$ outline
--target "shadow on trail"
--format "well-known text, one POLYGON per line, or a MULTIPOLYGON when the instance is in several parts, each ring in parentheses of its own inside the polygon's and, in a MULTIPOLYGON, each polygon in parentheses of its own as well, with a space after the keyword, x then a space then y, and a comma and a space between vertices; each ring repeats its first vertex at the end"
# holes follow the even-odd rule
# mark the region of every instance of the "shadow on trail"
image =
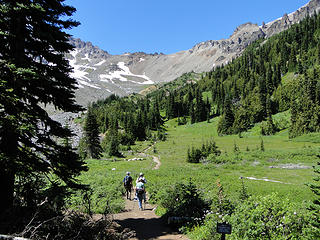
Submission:
MULTIPOLYGON (((161 218, 149 218, 147 219, 142 217, 140 218, 129 218, 122 220, 116 220, 116 222, 120 224, 122 227, 129 228, 136 231, 136 238, 140 240, 148 240, 157 238, 166 235, 171 234, 175 234, 176 232, 167 226, 166 225, 165 219, 161 218)), ((150 209, 144 209, 147 211, 150 209)))

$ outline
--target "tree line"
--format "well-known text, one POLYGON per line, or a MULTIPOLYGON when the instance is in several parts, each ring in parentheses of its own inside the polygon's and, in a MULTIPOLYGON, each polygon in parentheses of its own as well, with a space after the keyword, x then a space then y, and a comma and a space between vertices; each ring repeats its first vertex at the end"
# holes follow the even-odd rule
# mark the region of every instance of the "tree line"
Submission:
POLYGON ((125 146, 129 147, 134 144, 136 140, 142 141, 148 139, 163 139, 164 132, 162 127, 163 123, 163 118, 160 113, 159 105, 157 101, 153 101, 147 98, 143 98, 136 95, 122 98, 112 95, 107 98, 93 103, 88 106, 87 112, 84 125, 84 130, 85 134, 80 143, 80 153, 83 158, 89 157, 96 158, 100 158, 102 152, 106 152, 111 156, 121 156, 120 150, 120 146, 125 146))
POLYGON ((272 115, 279 112, 290 110, 291 116, 290 138, 309 132, 319 131, 319 116, 318 112, 320 84, 319 76, 320 56, 320 18, 317 13, 311 17, 307 17, 298 24, 294 25, 289 29, 266 40, 262 39, 256 41, 247 48, 242 55, 227 65, 218 66, 211 71, 203 74, 200 80, 195 83, 192 79, 177 87, 159 89, 149 95, 157 99, 161 108, 169 119, 178 117, 179 123, 185 124, 187 119, 192 123, 204 121, 216 116, 221 116, 218 127, 219 135, 240 133, 248 129, 258 122, 264 121, 262 134, 267 135, 273 134, 278 130, 273 122, 272 115))

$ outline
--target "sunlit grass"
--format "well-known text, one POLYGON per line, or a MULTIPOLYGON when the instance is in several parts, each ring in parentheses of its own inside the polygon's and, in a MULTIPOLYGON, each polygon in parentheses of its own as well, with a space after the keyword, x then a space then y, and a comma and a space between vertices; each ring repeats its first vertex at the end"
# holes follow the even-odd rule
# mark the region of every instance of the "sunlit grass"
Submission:
MULTIPOLYGON (((240 177, 245 177, 244 181, 250 195, 266 195, 272 192, 278 192, 280 196, 287 197, 294 202, 302 204, 312 199, 312 193, 304 183, 311 182, 314 174, 311 167, 318 161, 316 155, 320 153, 319 142, 320 134, 312 134, 293 139, 288 139, 288 130, 284 130, 273 136, 259 136, 260 125, 256 124, 252 129, 242 135, 218 136, 216 129, 219 118, 214 118, 207 122, 178 126, 177 119, 170 120, 165 123, 167 141, 156 141, 154 148, 149 141, 138 142, 128 151, 124 151, 124 158, 111 158, 103 157, 103 160, 87 160, 89 171, 81 175, 80 179, 86 184, 90 184, 93 190, 99 193, 94 195, 97 200, 103 191, 103 200, 112 206, 112 211, 119 211, 123 205, 121 205, 121 194, 123 193, 122 180, 126 172, 130 170, 134 180, 140 172, 144 172, 148 182, 146 186, 151 201, 156 202, 160 192, 176 182, 187 181, 191 178, 202 192, 206 198, 212 198, 216 193, 216 181, 219 179, 230 198, 237 201, 241 184, 240 177), (216 158, 223 159, 226 164, 203 163, 191 164, 186 162, 188 148, 200 148, 203 143, 213 138, 222 154, 216 158), (152 159, 152 155, 159 156, 161 164, 160 170, 151 170, 155 165, 152 159), (266 179, 278 182, 245 179, 251 177, 258 179, 266 179), (140 157, 144 160, 132 161, 127 161, 135 157, 140 157), (283 168, 293 166, 304 167, 303 169, 295 168, 283 168), (239 148, 239 152, 234 152, 235 145, 239 148), (264 152, 260 149, 263 140, 264 152)), ((274 116, 274 119, 285 118, 287 113, 282 113, 274 116)), ((103 207, 97 205, 96 210, 101 212, 103 207)))

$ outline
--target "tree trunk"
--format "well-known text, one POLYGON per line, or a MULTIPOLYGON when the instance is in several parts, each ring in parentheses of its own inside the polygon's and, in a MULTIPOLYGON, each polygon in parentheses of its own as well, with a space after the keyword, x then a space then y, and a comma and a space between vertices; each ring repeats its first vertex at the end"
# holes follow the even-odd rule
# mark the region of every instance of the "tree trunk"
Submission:
POLYGON ((9 209, 13 206, 14 187, 15 175, 16 167, 15 169, 15 164, 17 161, 17 157, 18 149, 17 147, 18 143, 17 138, 14 127, 9 121, 5 121, 3 124, 1 133, 0 138, 0 165, 1 163, 0 172, 0 193, 2 204, 0 204, 0 214, 9 209))
POLYGON ((0 210, 0 214, 12 208, 13 204, 14 184, 14 175, 13 171, 10 170, 5 168, 0 170, 0 189, 1 199, 0 210))

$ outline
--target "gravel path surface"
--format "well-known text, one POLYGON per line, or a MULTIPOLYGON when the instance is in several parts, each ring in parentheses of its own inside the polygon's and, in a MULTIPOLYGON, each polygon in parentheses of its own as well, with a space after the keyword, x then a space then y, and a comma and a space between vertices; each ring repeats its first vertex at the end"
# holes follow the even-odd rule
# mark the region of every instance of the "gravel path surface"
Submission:
POLYGON ((113 215, 113 219, 124 228, 130 228, 136 232, 136 238, 129 238, 132 240, 165 240, 187 240, 189 239, 185 236, 175 232, 167 226, 165 220, 156 215, 154 211, 154 206, 146 203, 143 211, 139 210, 138 206, 138 202, 133 200, 126 200, 126 204, 125 211, 121 213, 113 215))

